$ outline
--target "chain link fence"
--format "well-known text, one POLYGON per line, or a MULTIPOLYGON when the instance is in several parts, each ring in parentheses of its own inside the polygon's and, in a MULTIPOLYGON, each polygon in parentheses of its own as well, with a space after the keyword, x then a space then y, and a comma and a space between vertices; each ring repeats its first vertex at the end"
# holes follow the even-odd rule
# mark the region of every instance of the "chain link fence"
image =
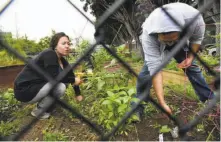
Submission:
MULTIPOLYGON (((69 111, 73 114, 83 122, 92 127, 95 132, 100 136, 100 140, 108 140, 118 130, 120 126, 124 124, 129 117, 133 114, 140 103, 146 99, 153 104, 156 108, 160 110, 168 116, 179 128, 179 134, 182 141, 187 139, 186 133, 196 126, 204 114, 208 113, 216 104, 220 97, 220 92, 218 88, 217 93, 215 98, 209 102, 207 106, 200 111, 196 117, 192 120, 186 124, 183 123, 175 117, 166 112, 153 98, 151 98, 145 90, 145 85, 157 72, 161 71, 164 66, 169 62, 182 47, 190 34, 191 34, 189 29, 190 25, 194 22, 196 18, 184 27, 180 26, 176 20, 167 12, 167 10, 162 7, 161 8, 167 15, 175 24, 179 25, 182 30, 180 42, 176 44, 167 57, 155 71, 153 75, 149 76, 143 84, 143 91, 139 101, 134 105, 132 107, 130 111, 126 113, 120 121, 111 131, 107 133, 103 133, 102 128, 78 112, 78 110, 62 100, 55 98, 55 102, 65 109, 69 111)), ((126 0, 116 0, 114 4, 109 7, 104 13, 96 22, 95 24, 79 9, 69 0, 67 0, 70 4, 84 16, 90 23, 94 25, 96 30, 95 35, 96 42, 91 45, 77 61, 66 68, 58 75, 56 79, 53 79, 50 75, 46 73, 41 69, 32 61, 27 59, 16 51, 13 47, 9 46, 5 41, 3 35, 0 36, 0 46, 7 50, 10 54, 14 54, 17 58, 25 62, 30 64, 30 67, 47 80, 51 85, 50 89, 45 93, 49 94, 53 89, 71 69, 75 69, 84 59, 87 56, 93 53, 94 50, 97 45, 102 45, 106 50, 110 54, 114 57, 132 74, 140 80, 134 70, 122 59, 114 52, 108 47, 104 43, 104 35, 105 31, 102 28, 103 25, 110 16, 115 12, 123 5, 126 0)), ((51 104, 40 114, 35 118, 28 124, 20 129, 20 131, 14 135, 10 137, 10 140, 18 140, 38 121, 40 117, 52 104, 51 104)), ((198 55, 191 50, 191 51, 202 65, 216 78, 215 82, 218 83, 220 82, 220 78, 206 63, 202 61, 198 55)), ((198 9, 201 13, 211 6, 214 1, 210 0, 207 5, 198 9)), ((8 9, 13 0, 11 0, 0 10, 0 16, 4 11, 8 9)), ((4 137, 0 136, 0 140, 9 140, 4 137)), ((196 17, 200 15, 199 13, 196 17)))

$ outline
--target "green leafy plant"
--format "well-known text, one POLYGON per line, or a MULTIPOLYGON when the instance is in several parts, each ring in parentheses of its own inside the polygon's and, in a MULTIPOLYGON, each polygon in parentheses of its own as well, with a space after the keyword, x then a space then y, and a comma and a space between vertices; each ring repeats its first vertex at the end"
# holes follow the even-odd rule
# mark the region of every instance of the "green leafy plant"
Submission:
POLYGON ((18 120, 16 120, 12 122, 7 122, 1 121, 0 124, 0 135, 3 136, 8 136, 18 131, 19 131, 20 121, 18 120))
POLYGON ((4 91, 0 93, 0 116, 1 120, 4 120, 5 121, 12 117, 12 112, 14 112, 19 109, 19 108, 21 105, 21 103, 15 99, 13 89, 9 88, 9 89, 4 91))
MULTIPOLYGON (((64 97, 63 95, 63 99, 65 99, 68 103, 69 104, 75 108, 79 109, 80 108, 80 104, 78 103, 77 102, 75 98, 75 93, 71 84, 69 84, 66 90, 65 95, 64 97)), ((64 109, 64 111, 68 117, 72 119, 75 118, 75 115, 64 109)))
POLYGON ((94 60, 95 71, 101 71, 103 68, 103 64, 107 62, 107 61, 111 61, 113 58, 106 50, 102 48, 102 49, 99 50, 94 53, 93 52, 94 60))
MULTIPOLYGON (((106 129, 110 130, 112 127, 117 125, 117 124, 121 119, 124 114, 130 109, 130 105, 131 101, 135 101, 132 97, 135 93, 135 88, 131 88, 125 89, 127 88, 121 88, 115 87, 115 88, 106 92, 107 97, 103 98, 102 98, 97 102, 93 103, 91 110, 91 114, 93 111, 93 117, 98 116, 98 120, 97 120, 99 124, 103 125, 106 129)), ((130 119, 138 119, 135 115, 130 119)))
POLYGON ((115 73, 108 73, 104 71, 102 72, 97 72, 92 75, 94 76, 88 76, 87 81, 87 82, 83 84, 83 88, 86 90, 93 90, 96 96, 98 97, 99 95, 104 96, 106 95, 104 95, 108 89, 109 90, 110 90, 121 87, 122 86, 128 86, 129 84, 129 80, 132 79, 132 75, 131 75, 128 73, 117 72, 115 73))
POLYGON ((65 133, 59 132, 48 132, 45 130, 42 131, 43 135, 43 140, 46 141, 68 141, 68 139, 69 137, 64 134, 65 133))
POLYGON ((10 88, 4 93, 3 93, 2 97, 1 95, 2 99, 4 99, 7 103, 8 105, 12 105, 20 103, 15 99, 14 94, 14 92, 12 88, 10 88))
POLYGON ((207 65, 211 67, 219 64, 220 58, 219 56, 215 57, 214 57, 210 55, 200 55, 200 57, 207 65))
POLYGON ((202 124, 198 124, 196 129, 197 129, 198 132, 204 132, 205 130, 204 125, 202 124))
POLYGON ((155 123, 154 125, 150 125, 154 128, 160 128, 162 126, 156 122, 155 123))
POLYGON ((159 133, 167 133, 171 131, 171 129, 166 125, 164 125, 164 127, 163 125, 159 131, 159 133))
POLYGON ((154 113, 158 112, 158 110, 153 104, 144 102, 142 103, 145 104, 144 113, 146 116, 150 116, 154 115, 154 113))
MULTIPOLYGON (((93 76, 89 76, 88 75, 87 80, 82 86, 82 94, 85 94, 85 101, 81 103, 76 107, 88 117, 93 118, 94 121, 103 126, 106 130, 110 130, 113 126, 115 126, 126 112, 130 110, 130 107, 131 101, 135 101, 137 100, 132 97, 136 93, 135 86, 131 86, 129 82, 130 78, 132 78, 131 74, 119 72, 113 73, 102 72, 98 72, 93 74, 93 76)), ((129 123, 133 120, 139 119, 134 115, 128 120, 128 124, 129 123)), ((74 106, 76 106, 75 102, 70 100, 70 104, 74 106)), ((120 133, 126 134, 122 131, 126 129, 121 129, 120 133)), ((71 92, 67 94, 73 94, 73 92, 71 92)))

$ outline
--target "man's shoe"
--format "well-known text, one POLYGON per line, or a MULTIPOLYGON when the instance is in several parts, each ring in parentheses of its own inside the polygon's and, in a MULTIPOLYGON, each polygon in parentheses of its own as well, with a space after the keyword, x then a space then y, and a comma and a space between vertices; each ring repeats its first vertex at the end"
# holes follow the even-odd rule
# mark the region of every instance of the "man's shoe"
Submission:
MULTIPOLYGON (((33 111, 31 113, 32 116, 37 117, 42 111, 42 109, 35 108, 34 110, 33 108, 33 111)), ((50 117, 50 113, 44 112, 40 117, 40 119, 48 119, 50 117)))

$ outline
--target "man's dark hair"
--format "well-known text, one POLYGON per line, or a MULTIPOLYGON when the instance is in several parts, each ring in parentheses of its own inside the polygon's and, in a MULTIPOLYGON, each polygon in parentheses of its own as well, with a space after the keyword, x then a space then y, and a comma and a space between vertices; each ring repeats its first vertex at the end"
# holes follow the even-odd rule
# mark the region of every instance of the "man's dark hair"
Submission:
POLYGON ((52 36, 50 43, 50 49, 51 47, 54 51, 55 49, 55 48, 57 45, 60 38, 65 36, 66 37, 69 39, 69 37, 63 32, 59 32, 61 33, 56 33, 56 34, 52 36))
POLYGON ((159 33, 164 35, 176 32, 180 32, 178 31, 171 31, 169 32, 159 33))

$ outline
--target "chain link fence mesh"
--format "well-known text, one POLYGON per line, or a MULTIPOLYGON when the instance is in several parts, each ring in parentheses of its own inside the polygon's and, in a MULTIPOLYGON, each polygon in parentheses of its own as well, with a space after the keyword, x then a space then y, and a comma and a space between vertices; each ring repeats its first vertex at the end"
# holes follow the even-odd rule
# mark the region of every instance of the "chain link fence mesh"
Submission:
MULTIPOLYGON (((132 106, 131 110, 125 114, 123 118, 118 123, 110 132, 106 133, 102 133, 102 128, 78 112, 78 110, 62 100, 56 97, 54 103, 56 103, 73 114, 83 122, 90 126, 100 137, 100 140, 108 140, 118 130, 120 126, 124 124, 129 117, 133 114, 140 103, 146 99, 153 104, 156 108, 160 110, 168 116, 179 128, 179 133, 181 140, 187 140, 186 133, 197 125, 204 114, 208 113, 216 104, 220 97, 220 92, 218 88, 216 97, 211 101, 210 101, 206 107, 202 109, 194 119, 186 124, 182 123, 175 117, 166 112, 153 98, 151 98, 145 90, 145 84, 158 72, 162 70, 165 65, 169 62, 182 47, 187 39, 190 33, 189 26, 193 23, 196 18, 184 27, 181 27, 176 20, 176 19, 171 16, 167 11, 167 10, 162 7, 161 8, 165 13, 175 24, 179 25, 182 30, 180 42, 172 49, 170 53, 162 63, 155 71, 153 75, 149 76, 143 84, 143 91, 140 100, 136 104, 132 106)), ((104 43, 104 35, 105 31, 102 28, 103 25, 110 16, 115 12, 123 5, 126 0, 118 0, 106 10, 102 16, 98 20, 97 18, 96 24, 91 21, 86 15, 69 0, 66 0, 92 24, 93 24, 96 30, 95 35, 96 42, 89 47, 84 53, 77 61, 66 68, 58 75, 56 79, 53 79, 50 75, 46 73, 41 69, 32 61, 27 59, 16 51, 13 47, 9 46, 5 41, 3 36, 1 33, 0 40, 0 46, 7 50, 11 54, 15 55, 19 59, 25 62, 30 64, 31 68, 35 70, 39 74, 47 80, 51 85, 50 89, 45 93, 49 94, 50 92, 62 79, 71 69, 75 69, 84 59, 84 58, 93 53, 94 50, 97 45, 102 45, 106 50, 110 54, 115 58, 132 74, 139 80, 138 76, 134 70, 122 59, 114 52, 108 47, 104 43)), ((43 112, 33 119, 30 123, 25 126, 21 128, 19 132, 7 139, 4 137, 0 136, 0 140, 18 140, 38 121, 40 117, 53 103, 43 110, 43 112)), ((200 63, 216 78, 215 82, 220 83, 220 77, 204 62, 201 59, 198 55, 191 50, 200 63)), ((9 8, 13 0, 11 0, 3 6, 0 10, 0 15, 9 8)), ((207 4, 199 9, 201 13, 211 6, 214 1, 210 0, 207 4)), ((200 15, 199 13, 196 17, 200 15)))

